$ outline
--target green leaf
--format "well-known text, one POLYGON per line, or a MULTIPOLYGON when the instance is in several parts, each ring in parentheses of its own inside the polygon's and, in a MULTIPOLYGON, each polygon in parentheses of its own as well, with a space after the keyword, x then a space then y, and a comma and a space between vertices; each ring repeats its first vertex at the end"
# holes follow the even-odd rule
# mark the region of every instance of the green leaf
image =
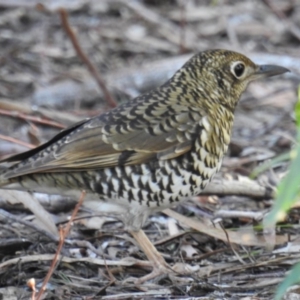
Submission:
POLYGON ((295 112, 296 122, 298 130, 298 138, 300 133, 299 130, 300 132, 300 85, 298 88, 298 100, 295 107, 295 112))
MULTIPOLYGON (((293 205, 298 199, 297 197, 300 193, 300 143, 290 152, 291 161, 288 173, 281 182, 278 189, 278 196, 273 207, 271 211, 264 220, 264 225, 270 228, 274 227, 278 219, 280 219, 293 205)), ((295 109, 296 120, 298 132, 297 138, 300 142, 300 85, 298 91, 298 100, 295 109)))
POLYGON ((288 288, 293 285, 299 282, 300 280, 300 262, 293 267, 291 271, 288 275, 279 286, 277 289, 276 294, 274 300, 280 300, 285 295, 288 288))
POLYGON ((300 187, 299 183, 300 181, 299 177, 300 155, 300 145, 298 145, 297 148, 292 151, 292 156, 296 156, 296 158, 292 160, 290 165, 290 169, 287 174, 281 182, 278 189, 278 196, 272 209, 270 213, 266 216, 264 224, 268 226, 272 227, 276 224, 277 220, 281 218, 282 214, 287 212, 293 205, 297 200, 297 196, 300 191, 300 187))
POLYGON ((290 151, 283 153, 271 159, 266 161, 255 168, 254 169, 250 175, 249 177, 252 179, 255 179, 258 175, 267 170, 274 167, 278 164, 282 162, 290 159, 290 151))

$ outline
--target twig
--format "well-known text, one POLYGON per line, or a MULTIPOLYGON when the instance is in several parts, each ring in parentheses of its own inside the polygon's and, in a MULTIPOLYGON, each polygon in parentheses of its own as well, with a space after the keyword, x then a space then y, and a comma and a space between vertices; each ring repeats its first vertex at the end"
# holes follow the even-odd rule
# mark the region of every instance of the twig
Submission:
POLYGON ((46 289, 46 286, 51 277, 51 276, 54 271, 56 264, 58 260, 59 254, 62 248, 64 241, 64 231, 61 226, 59 232, 59 244, 57 250, 53 259, 49 270, 43 282, 42 286, 39 291, 38 296, 37 294, 36 300, 40 300, 43 294, 46 289))
POLYGON ((250 180, 228 180, 218 177, 208 184, 208 185, 200 195, 217 195, 221 196, 232 195, 246 196, 257 199, 269 199, 275 197, 275 191, 269 187, 261 186, 258 182, 250 180))
POLYGON ((105 257, 105 255, 102 250, 101 248, 95 248, 90 242, 83 240, 72 240, 66 239, 65 242, 66 244, 71 245, 75 245, 82 248, 86 248, 93 252, 94 253, 99 256, 105 257))
POLYGON ((226 218, 241 218, 252 219, 258 221, 262 220, 265 214, 264 212, 243 211, 238 211, 224 210, 218 210, 214 215, 215 217, 226 218))
POLYGON ((77 214, 79 209, 82 204, 86 194, 86 191, 82 191, 80 198, 74 210, 70 219, 65 228, 60 227, 60 229, 59 234, 60 232, 59 242, 55 256, 52 262, 49 270, 44 280, 42 285, 36 298, 36 300, 40 300, 43 294, 46 289, 46 286, 52 275, 56 266, 57 262, 59 258, 59 255, 63 246, 65 239, 69 232, 74 219, 77 214))
POLYGON ((86 65, 89 71, 95 79, 101 89, 108 104, 112 107, 116 107, 117 105, 116 101, 113 98, 108 90, 104 81, 97 70, 91 62, 80 46, 76 37, 68 22, 68 18, 67 13, 65 9, 61 8, 59 12, 61 19, 62 24, 65 31, 69 37, 72 43, 74 48, 81 59, 86 65))
POLYGON ((285 14, 281 11, 275 8, 272 3, 268 0, 263 0, 263 1, 269 8, 279 19, 283 19, 285 18, 285 14))
POLYGON ((19 140, 11 137, 0 134, 0 139, 14 143, 28 148, 31 149, 35 148, 36 146, 19 140))
MULTIPOLYGON (((195 220, 177 213, 170 209, 164 209, 163 213, 192 228, 198 231, 206 234, 215 238, 228 242, 228 238, 232 244, 233 243, 240 245, 251 246, 259 246, 266 247, 266 241, 264 237, 258 235, 251 229, 248 231, 243 233, 239 232, 235 232, 231 230, 226 231, 226 236, 221 229, 212 227, 213 226, 208 225, 203 221, 199 220, 195 220)), ((282 235, 276 235, 276 242, 275 240, 276 245, 286 243, 289 239, 289 237, 282 235)))
POLYGON ((17 217, 2 209, 0 209, 0 215, 4 216, 6 218, 14 221, 24 225, 31 228, 40 233, 46 236, 51 240, 55 242, 59 241, 58 240, 58 238, 54 235, 47 231, 42 229, 42 228, 36 226, 31 222, 29 222, 20 218, 21 217, 17 217))
MULTIPOLYGON (((107 3, 112 3, 121 4, 126 6, 136 14, 143 19, 151 24, 154 24, 157 28, 158 33, 164 38, 175 45, 180 47, 181 43, 180 30, 180 26, 172 22, 164 16, 162 16, 158 13, 153 10, 147 8, 141 1, 123 0, 106 0, 107 3)), ((185 29, 185 49, 197 49, 197 36, 194 31, 190 30, 188 26, 185 29)))
POLYGON ((223 231, 225 235, 230 248, 235 255, 238 260, 239 260, 241 264, 245 265, 246 264, 240 256, 235 250, 230 240, 228 233, 226 229, 221 222, 220 224, 219 222, 220 227, 223 231))
POLYGON ((272 4, 270 0, 263 0, 263 1, 277 17, 278 18, 283 22, 287 30, 289 30, 291 34, 298 39, 299 41, 300 39, 300 29, 286 17, 285 13, 281 11, 274 7, 273 2, 272 4))
POLYGON ((237 21, 233 18, 234 19, 229 18, 227 24, 226 29, 229 40, 231 42, 235 49, 242 49, 241 45, 238 38, 237 32, 236 28, 237 30, 238 25, 237 21))
POLYGON ((181 1, 180 6, 180 17, 181 15, 180 22, 180 30, 181 28, 180 35, 180 53, 182 54, 186 52, 185 42, 186 34, 186 1, 181 1))
POLYGON ((37 123, 54 127, 61 129, 64 129, 65 127, 64 125, 50 120, 43 119, 39 117, 30 116, 19 112, 12 111, 8 111, 0 109, 0 114, 3 115, 18 118, 26 121, 30 121, 36 123, 37 123))

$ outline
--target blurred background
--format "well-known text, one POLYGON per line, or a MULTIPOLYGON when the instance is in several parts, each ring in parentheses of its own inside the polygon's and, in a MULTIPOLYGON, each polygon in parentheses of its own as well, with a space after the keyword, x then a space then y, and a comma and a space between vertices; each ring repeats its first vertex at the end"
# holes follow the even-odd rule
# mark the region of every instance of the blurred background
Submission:
MULTIPOLYGON (((276 64, 289 68, 291 73, 251 84, 242 98, 237 108, 231 145, 223 163, 221 177, 229 179, 246 178, 261 164, 289 152, 294 145, 296 133, 294 111, 300 79, 300 0, 247 0, 241 1, 219 0, 71 0, 36 1, 32 0, 0 0, 0 159, 32 148, 47 140, 63 128, 84 118, 99 114, 112 108, 103 91, 103 85, 116 103, 120 103, 162 84, 196 52, 214 48, 226 48, 243 53, 257 63, 276 64), (68 31, 71 27, 75 35, 75 48, 68 31), (98 82, 91 72, 93 68, 98 72, 98 82), (85 55, 79 55, 76 47, 80 47, 85 55), (62 22, 67 21, 70 27, 62 22)), ((198 277, 213 283, 219 282, 219 271, 236 265, 222 265, 224 261, 233 261, 240 267, 241 262, 223 242, 201 234, 186 234, 187 228, 178 226, 179 238, 168 241, 164 238, 173 232, 168 217, 160 215, 148 222, 146 230, 168 262, 183 258, 189 263, 202 264, 202 275, 198 277)), ((221 219, 225 228, 241 228, 253 225, 273 203, 268 198, 258 201, 252 197, 208 197, 202 196, 177 208, 178 212, 194 217, 215 216, 221 219), (250 212, 253 216, 227 215, 223 211, 250 212), (202 212, 205 206, 207 216, 202 212)), ((246 267, 237 277, 235 271, 222 276, 222 282, 234 288, 227 293, 229 299, 242 299, 250 290, 252 295, 261 295, 270 300, 270 291, 288 269, 290 261, 285 265, 277 265, 273 269, 253 267, 250 273, 246 267)), ((57 272, 47 288, 53 292, 70 295, 73 288, 81 295, 90 293, 87 287, 93 286, 93 293, 106 291, 105 267, 86 266, 80 265, 76 272, 77 279, 71 276, 73 269, 63 266, 55 271, 70 275, 68 284, 57 272), (84 278, 95 278, 88 282, 84 278), (71 278, 77 285, 71 285, 71 278)), ((101 219, 106 234, 95 239, 93 226, 87 223, 81 223, 86 229, 76 232, 76 236, 97 243, 107 243, 104 251, 109 258, 118 259, 132 255, 139 258, 138 251, 127 239, 121 240, 112 235, 123 226, 108 219, 101 219)), ((0 257, 31 251, 35 253, 53 253, 56 246, 45 242, 41 248, 32 238, 26 226, 15 232, 0 221, 1 239, 19 235, 25 238, 14 245, 14 252, 11 246, 0 248, 0 257)), ((31 273, 39 279, 44 277, 48 267, 47 262, 33 268, 25 267, 21 276, 17 266, 11 275, 9 269, 0 270, 0 286, 23 286, 31 273)), ((187 283, 154 285, 153 292, 167 293, 171 295, 199 295, 216 292, 208 286, 202 288, 198 282, 196 288, 187 283)), ((288 160, 283 159, 261 173, 257 180, 265 186, 276 186, 287 170, 288 160)), ((134 290, 108 286, 109 293, 116 294, 134 290)), ((288 220, 293 224, 298 224, 300 214, 295 209, 288 220)), ((0 207, 12 212, 15 208, 0 200, 0 207)), ((28 211, 18 208, 20 216, 28 218, 28 211)), ((113 275, 126 277, 119 269, 113 275)), ((244 246, 235 249, 248 254, 244 246)), ((61 211, 56 211, 58 220, 62 218, 61 211)), ((76 248, 76 256, 84 252, 76 248)), ((265 251, 259 248, 259 257, 265 251)))

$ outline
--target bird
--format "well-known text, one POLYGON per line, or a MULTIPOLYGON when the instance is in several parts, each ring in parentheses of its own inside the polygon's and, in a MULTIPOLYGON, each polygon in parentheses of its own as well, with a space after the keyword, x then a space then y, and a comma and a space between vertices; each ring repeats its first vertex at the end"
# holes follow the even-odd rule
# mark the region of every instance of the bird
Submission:
POLYGON ((170 271, 164 259, 145 234, 142 229, 149 215, 175 205, 201 193, 221 167, 222 159, 228 148, 234 117, 235 108, 241 96, 251 81, 285 73, 290 71, 282 66, 270 65, 258 65, 242 54, 230 50, 215 49, 200 52, 194 55, 167 81, 159 87, 121 104, 115 108, 100 115, 77 123, 62 131, 47 142, 36 148, 1 161, 12 164, 0 173, 0 188, 5 189, 12 189, 46 193, 79 196, 82 190, 86 191, 85 205, 95 210, 106 210, 118 214, 125 227, 133 236, 153 267, 152 272, 138 279, 140 283, 170 271))

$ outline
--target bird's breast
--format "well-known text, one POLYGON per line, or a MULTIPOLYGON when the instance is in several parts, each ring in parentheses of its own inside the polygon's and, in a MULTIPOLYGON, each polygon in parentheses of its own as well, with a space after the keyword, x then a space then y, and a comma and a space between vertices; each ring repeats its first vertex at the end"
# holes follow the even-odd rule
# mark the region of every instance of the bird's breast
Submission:
POLYGON ((201 192, 220 168, 222 159, 224 154, 227 150, 231 128, 231 124, 223 124, 223 119, 219 121, 204 117, 199 121, 198 128, 191 140, 192 145, 190 150, 180 156, 169 159, 163 159, 138 165, 132 165, 120 167, 110 168, 96 172, 87 173, 86 182, 90 182, 92 190, 100 195, 100 198, 106 201, 112 201, 121 204, 128 204, 132 206, 144 206, 150 208, 158 208, 162 209, 201 192))

